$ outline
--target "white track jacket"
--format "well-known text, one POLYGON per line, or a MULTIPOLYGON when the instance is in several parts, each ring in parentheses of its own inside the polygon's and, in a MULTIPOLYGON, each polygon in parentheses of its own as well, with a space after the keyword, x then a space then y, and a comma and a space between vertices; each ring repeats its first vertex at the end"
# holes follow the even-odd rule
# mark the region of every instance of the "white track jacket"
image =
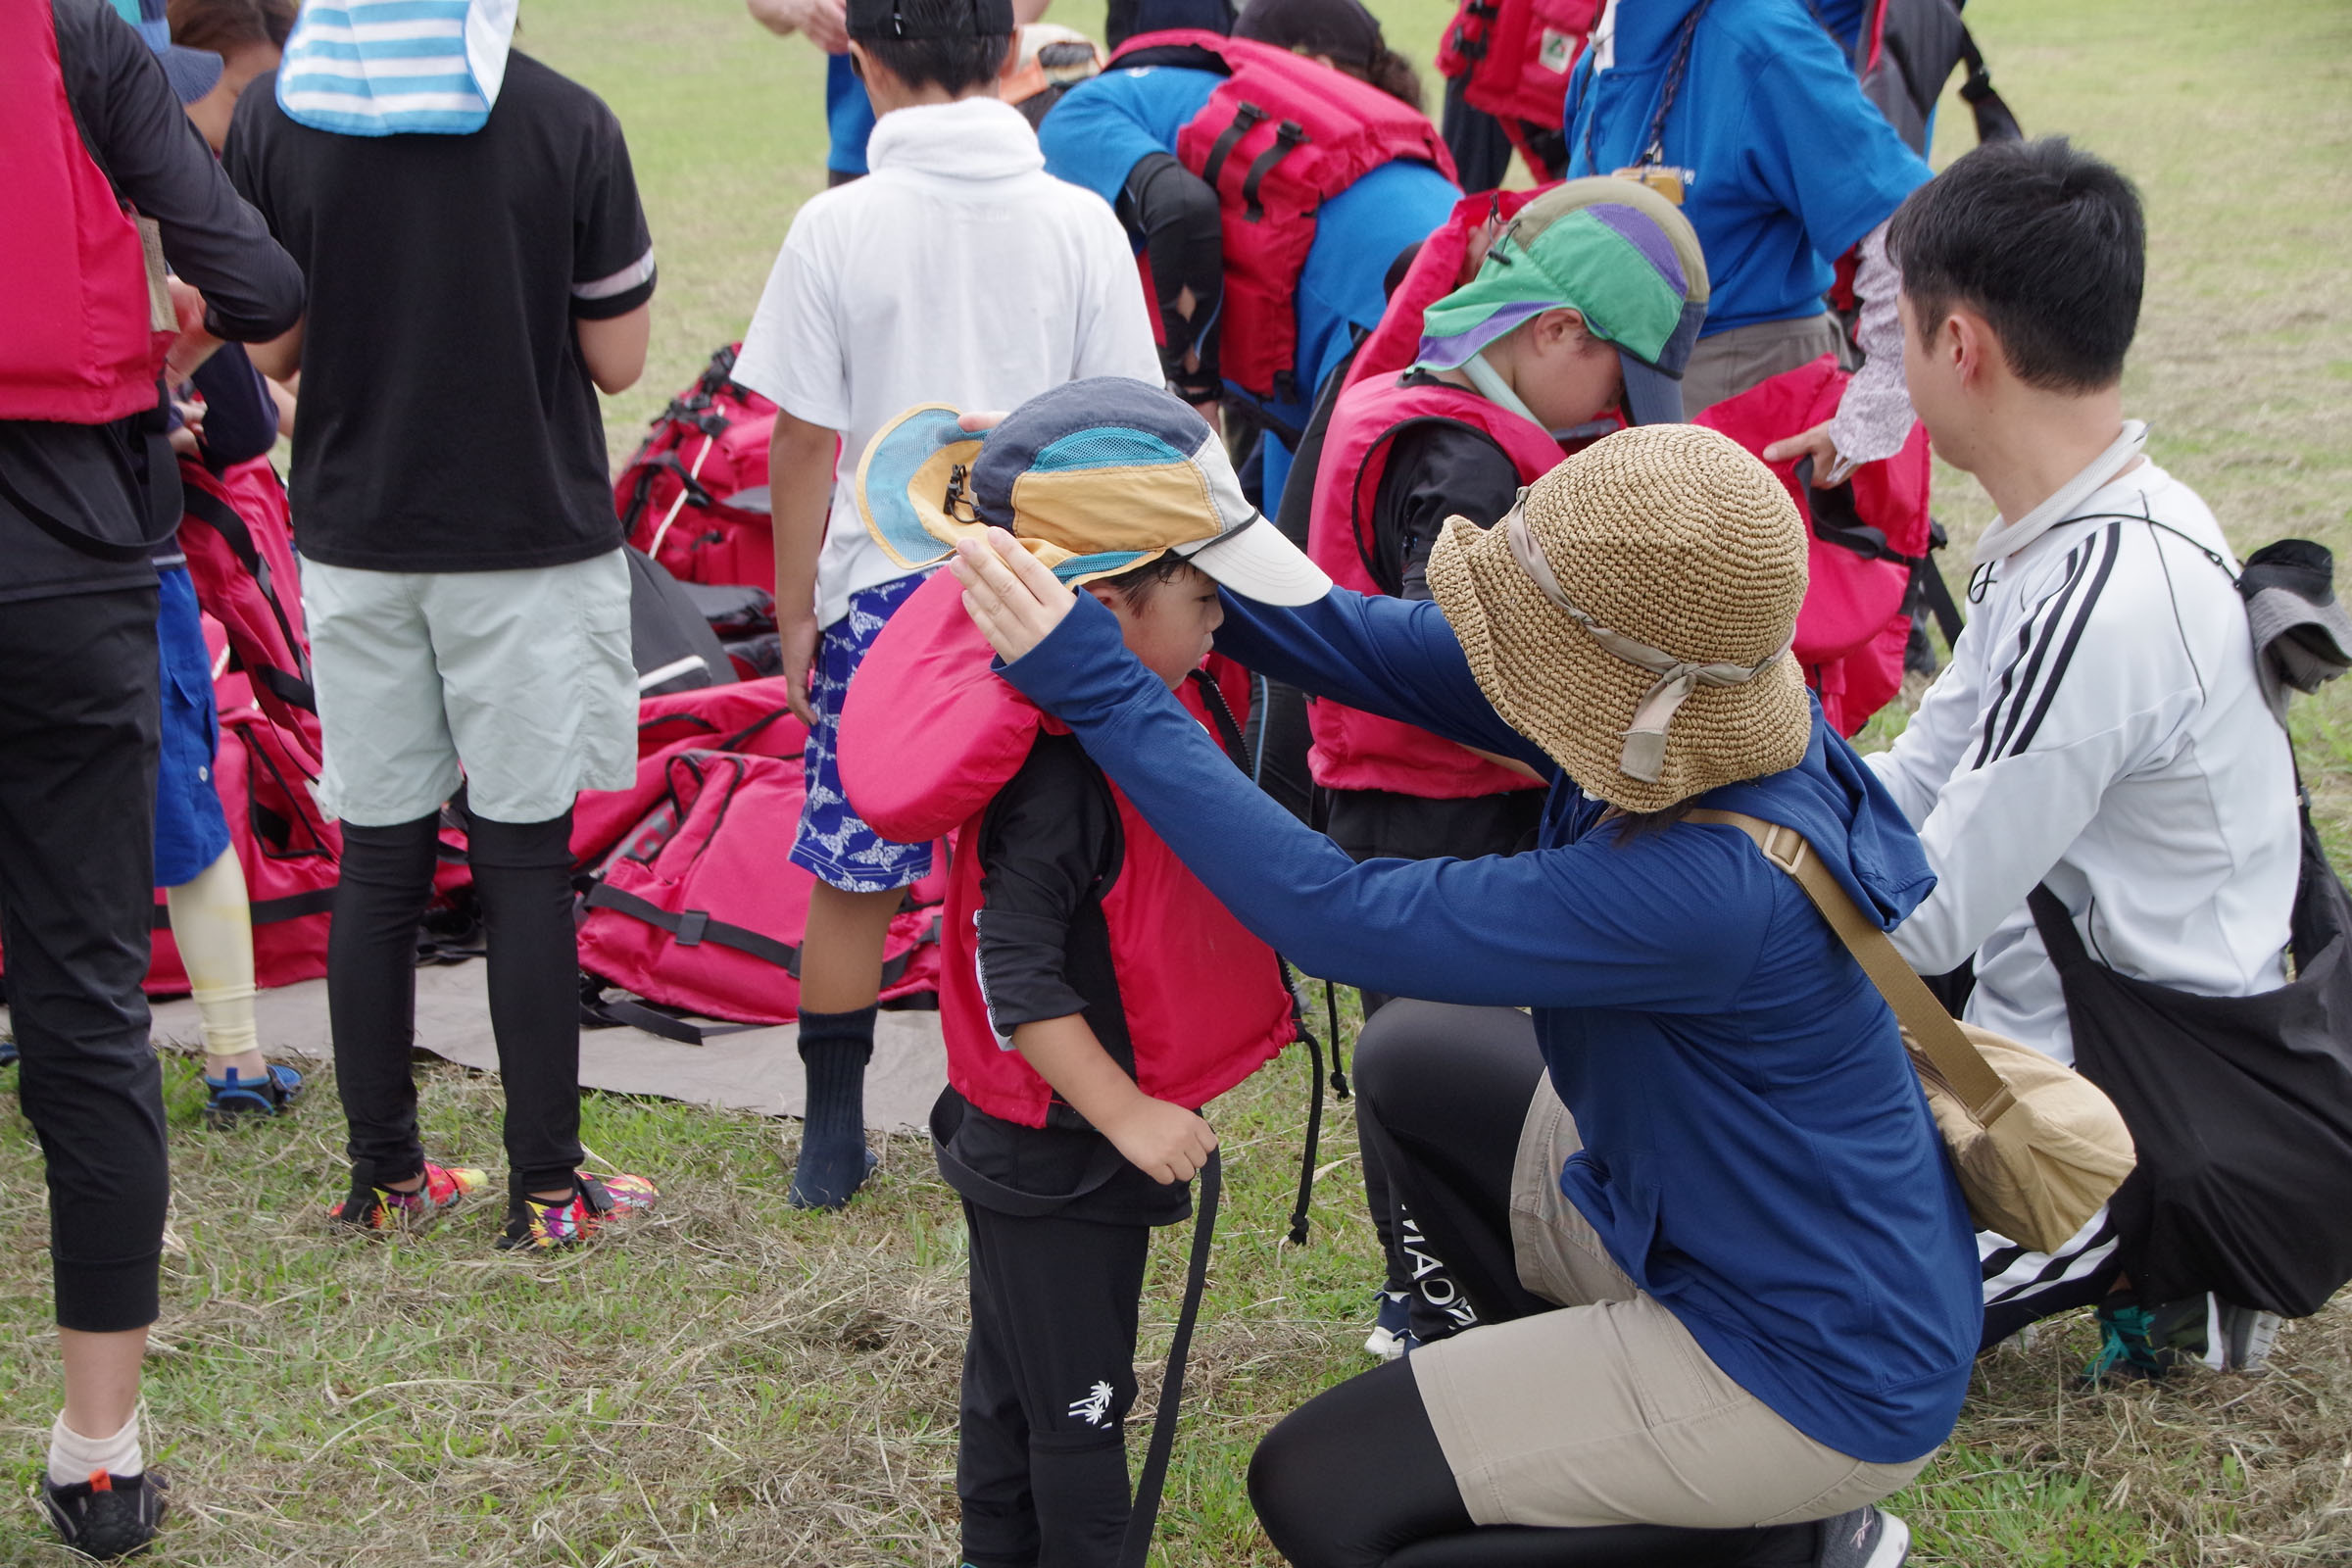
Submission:
POLYGON ((2071 1063, 2073 1039, 2059 984, 2024 901, 2044 880, 2069 908, 2092 955, 2121 973, 2204 996, 2240 996, 2279 987, 2300 858, 2291 748, 2259 691, 2245 611, 2230 579, 2237 566, 2216 521, 2196 494, 2150 463, 2102 485, 2146 438, 2137 423, 2083 475, 2017 524, 1996 519, 1980 544, 1968 623, 1945 669, 1891 751, 1867 759, 1921 836, 1938 884, 1892 938, 1919 972, 1946 972, 1975 956, 1977 984, 1967 1019, 2071 1063))

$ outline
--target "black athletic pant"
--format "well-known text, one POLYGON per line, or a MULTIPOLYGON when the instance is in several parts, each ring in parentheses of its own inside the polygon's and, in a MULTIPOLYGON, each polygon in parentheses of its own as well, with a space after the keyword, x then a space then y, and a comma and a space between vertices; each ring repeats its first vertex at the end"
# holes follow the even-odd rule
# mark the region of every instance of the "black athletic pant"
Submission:
POLYGON ((141 984, 148 968, 154 901, 153 821, 160 727, 156 589, 148 587, 0 604, 0 939, 19 1065, 19 1100, 44 1152, 57 1321, 64 1329, 106 1334, 143 1328, 158 1317, 160 1254, 169 1185, 161 1078, 141 984))
MULTIPOLYGON (((1425 858, 1515 854, 1534 845, 1545 793, 1528 789, 1458 800, 1438 800, 1375 790, 1334 790, 1327 793, 1330 837, 1357 861, 1380 858, 1425 858)), ((1424 1342, 1446 1337, 1476 1320, 1421 1237, 1417 1221, 1405 1210, 1387 1174, 1385 1152, 1376 1139, 1362 1136, 1359 1141, 1368 1204, 1386 1265, 1384 1292, 1415 1291, 1410 1316, 1413 1333, 1424 1342)), ((1394 999, 1387 994, 1363 989, 1360 993, 1366 1023, 1394 999)))
MULTIPOLYGON (((1791 1568, 1814 1561, 1819 1532, 1811 1525, 1722 1532, 1636 1524, 1575 1530, 1474 1526, 1425 1410, 1408 1363, 1393 1363, 1339 1385, 1290 1414, 1260 1443, 1249 1472, 1251 1500, 1271 1541, 1298 1568, 1791 1568)), ((1397 1191, 1484 1319, 1491 1323, 1553 1308, 1519 1285, 1509 1234, 1509 1193, 1520 1128, 1544 1067, 1527 1014, 1510 1009, 1398 1001, 1384 1008, 1358 1041, 1359 1128, 1383 1145, 1397 1191)))
POLYGON ((1131 1510, 1122 1423, 1137 1395, 1133 1363, 1150 1227, 1061 1217, 1009 1215, 967 1201, 971 1325, 963 1368, 956 1487, 962 1505, 962 1559, 973 1568, 1111 1568, 1131 1510))
MULTIPOLYGON (((567 1188, 582 1157, 579 1145, 577 966, 569 879, 570 812, 548 821, 518 825, 469 817, 468 854, 485 923, 490 1009, 506 1102, 505 1143, 513 1183, 510 1197, 567 1188)), ((329 1009, 338 1082, 349 1129, 348 1152, 361 1178, 386 1185, 419 1173, 423 1161, 410 1055, 414 1040, 416 925, 430 896, 440 820, 434 815, 382 828, 347 824, 329 946, 329 1009)))

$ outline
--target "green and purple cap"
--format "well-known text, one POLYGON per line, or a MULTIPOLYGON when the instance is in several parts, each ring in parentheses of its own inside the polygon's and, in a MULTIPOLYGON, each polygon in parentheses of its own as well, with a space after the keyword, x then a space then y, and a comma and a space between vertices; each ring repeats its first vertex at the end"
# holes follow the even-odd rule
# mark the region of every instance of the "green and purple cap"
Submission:
POLYGON ((1710 288, 1703 254, 1689 221, 1668 200, 1639 183, 1606 175, 1571 180, 1526 204, 1495 239, 1476 277, 1427 308, 1418 364, 1428 369, 1454 369, 1527 320, 1551 309, 1574 308, 1592 334, 1617 347, 1623 368, 1625 419, 1634 424, 1682 422, 1681 379, 1705 318, 1710 288))

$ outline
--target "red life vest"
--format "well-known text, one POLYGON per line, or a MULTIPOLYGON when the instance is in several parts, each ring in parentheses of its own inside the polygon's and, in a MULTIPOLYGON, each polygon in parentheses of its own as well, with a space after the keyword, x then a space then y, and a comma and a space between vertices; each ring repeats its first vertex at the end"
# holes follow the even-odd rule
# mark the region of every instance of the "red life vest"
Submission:
POLYGON ((1602 0, 1464 0, 1444 35, 1436 64, 1446 78, 1467 77, 1464 95, 1470 105, 1502 121, 1514 143, 1524 146, 1521 122, 1557 130, 1562 126, 1568 78, 1602 9, 1602 0))
MULTIPOLYGON (((1913 562, 1928 557, 1932 525, 1930 447, 1925 427, 1915 420, 1903 447, 1890 459, 1859 465, 1847 485, 1825 493, 1799 481, 1789 462, 1772 466, 1809 523, 1809 583, 1797 621, 1792 654, 1820 696, 1827 720, 1841 734, 1850 736, 1900 690, 1910 620, 1903 607, 1913 562), (1850 515, 1833 515, 1829 507, 1850 506, 1850 515)), ((1719 430, 1755 453, 1791 433, 1812 428, 1834 416, 1850 377, 1827 355, 1691 415, 1691 422, 1719 430)))
MULTIPOLYGON (((1308 554, 1341 586, 1371 594, 1383 592, 1370 570, 1372 507, 1396 435, 1405 425, 1433 418, 1467 425, 1494 439, 1511 459, 1524 482, 1532 482, 1565 455, 1549 434, 1476 394, 1452 387, 1400 387, 1396 379, 1417 358, 1426 308, 1474 275, 1484 257, 1479 231, 1512 217, 1537 191, 1466 196, 1422 246, 1378 325, 1357 350, 1325 434, 1310 510, 1308 554)), ((1308 756, 1315 782, 1334 789, 1379 789, 1429 799, 1463 799, 1541 785, 1416 727, 1318 699, 1307 708, 1315 743, 1308 756)))
MULTIPOLYGON (((990 803, 1025 760, 1039 731, 1066 732, 992 672, 988 648, 961 609, 959 585, 945 572, 935 574, 896 612, 854 676, 844 710, 839 754, 845 790, 858 814, 885 836, 914 843, 963 828, 951 873, 942 935, 941 1010, 951 1083, 964 1098, 992 1115, 1032 1127, 1045 1124, 1054 1092, 1018 1053, 1004 1048, 994 1034, 979 986, 974 919, 981 906, 980 830, 990 803)), ((1292 1000, 1271 951, 1248 931, 1180 861, 1113 784, 1124 844, 1119 867, 1102 902, 1138 1084, 1152 1097, 1196 1108, 1241 1082, 1294 1038, 1292 1000)), ((1181 696, 1197 716, 1204 716, 1189 681, 1181 696)))
POLYGON ((1199 30, 1176 29, 1139 35, 1122 46, 1106 70, 1151 63, 1221 72, 1226 77, 1198 116, 1181 130, 1174 156, 1217 192, 1222 218, 1224 287, 1220 331, 1222 373, 1259 399, 1290 401, 1311 398, 1314 389, 1297 385, 1297 283, 1314 239, 1320 205, 1380 166, 1401 159, 1425 162, 1452 180, 1455 167, 1436 128, 1421 113, 1354 77, 1281 48, 1199 30))
POLYGON ((6 302, 7 329, 0 333, 0 418, 100 425, 153 408, 158 404, 156 378, 173 334, 154 330, 147 268, 140 233, 81 138, 64 85, 52 8, 35 0, 0 6, 0 146, 7 149, 11 233, 0 249, 0 299, 6 302))
MULTIPOLYGON (((1446 385, 1407 385, 1394 377, 1347 386, 1334 409, 1315 479, 1307 553, 1342 587, 1374 594, 1383 592, 1370 570, 1372 507, 1398 434, 1417 423, 1442 422, 1465 426, 1493 439, 1510 459, 1523 484, 1533 483, 1560 461, 1565 454, 1547 431, 1472 391, 1446 385)), ((1334 789, 1390 791, 1427 799, 1463 799, 1544 786, 1417 727, 1320 699, 1307 706, 1314 744, 1309 753, 1309 769, 1316 783, 1334 789)))

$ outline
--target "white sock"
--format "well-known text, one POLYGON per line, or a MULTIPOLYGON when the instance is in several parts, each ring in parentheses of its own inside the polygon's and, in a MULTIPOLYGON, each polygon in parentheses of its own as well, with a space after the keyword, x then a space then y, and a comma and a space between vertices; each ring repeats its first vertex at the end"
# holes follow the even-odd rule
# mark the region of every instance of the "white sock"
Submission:
POLYGON ((68 1426, 62 1411, 53 1422, 48 1462, 49 1480, 58 1487, 87 1483, 95 1470, 125 1478, 143 1473, 144 1463, 139 1438, 140 1416, 136 1409, 123 1427, 111 1437, 95 1439, 82 1436, 68 1426))

